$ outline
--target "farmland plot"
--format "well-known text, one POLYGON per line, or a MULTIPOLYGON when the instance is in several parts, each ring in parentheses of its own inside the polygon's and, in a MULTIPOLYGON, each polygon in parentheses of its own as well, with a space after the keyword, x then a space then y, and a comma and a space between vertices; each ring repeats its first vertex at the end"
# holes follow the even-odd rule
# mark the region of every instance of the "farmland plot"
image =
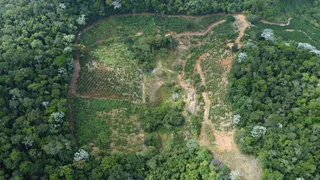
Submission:
POLYGON ((81 64, 82 68, 80 73, 80 77, 78 82, 77 91, 80 94, 85 95, 91 97, 104 97, 112 99, 116 99, 129 100, 137 102, 140 102, 142 97, 141 84, 143 77, 143 73, 139 69, 132 58, 132 53, 127 49, 126 49, 124 44, 120 43, 111 43, 106 45, 89 48, 84 54, 81 60, 81 64))
POLYGON ((77 140, 81 145, 92 144, 98 148, 108 150, 112 152, 121 151, 121 152, 132 151, 140 151, 143 146, 143 139, 144 135, 140 129, 138 118, 138 107, 129 102, 125 101, 106 100, 90 99, 74 98, 73 101, 76 117, 76 122, 75 131, 77 138, 77 140))

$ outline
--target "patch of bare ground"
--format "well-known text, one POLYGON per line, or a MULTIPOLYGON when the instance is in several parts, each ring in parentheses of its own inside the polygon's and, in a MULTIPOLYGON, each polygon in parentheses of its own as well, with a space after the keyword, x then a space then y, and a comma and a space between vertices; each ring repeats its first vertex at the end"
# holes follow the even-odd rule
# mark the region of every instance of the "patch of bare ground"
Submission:
POLYGON ((98 44, 102 43, 105 39, 100 39, 96 41, 96 44, 98 44))
MULTIPOLYGON (((142 133, 138 134, 131 135, 133 134, 131 134, 123 138, 122 140, 126 141, 127 143, 124 147, 120 146, 113 142, 110 143, 110 146, 109 151, 114 153, 115 152, 132 152, 141 151, 141 148, 144 148, 144 139, 145 135, 142 133)), ((118 137, 118 133, 117 132, 113 132, 111 138, 111 139, 115 141, 118 137)))
POLYGON ((145 83, 146 79, 144 75, 143 77, 143 81, 141 82, 142 90, 142 103, 145 103, 146 101, 146 89, 145 91, 146 87, 145 89, 145 83))
POLYGON ((140 36, 144 34, 143 33, 142 31, 138 31, 136 34, 136 36, 140 36))
POLYGON ((234 43, 228 43, 227 46, 231 49, 233 47, 234 43))
POLYGON ((226 58, 221 61, 221 65, 226 68, 230 67, 230 66, 232 63, 232 57, 228 57, 226 58))
POLYGON ((244 43, 240 42, 241 39, 244 35, 245 31, 249 26, 250 28, 250 25, 246 18, 247 17, 243 14, 237 14, 234 16, 236 19, 236 24, 239 30, 239 35, 236 39, 235 41, 238 45, 239 48, 241 48, 243 44, 244 43))
POLYGON ((294 32, 296 30, 292 29, 287 29, 284 31, 289 32, 294 32))
POLYGON ((146 84, 146 88, 148 89, 148 93, 147 93, 149 97, 149 101, 151 104, 155 103, 157 99, 156 96, 156 92, 160 89, 163 84, 159 79, 150 79, 152 80, 148 80, 146 84))
POLYGON ((171 31, 168 32, 164 35, 165 37, 170 36, 176 34, 175 32, 171 31))

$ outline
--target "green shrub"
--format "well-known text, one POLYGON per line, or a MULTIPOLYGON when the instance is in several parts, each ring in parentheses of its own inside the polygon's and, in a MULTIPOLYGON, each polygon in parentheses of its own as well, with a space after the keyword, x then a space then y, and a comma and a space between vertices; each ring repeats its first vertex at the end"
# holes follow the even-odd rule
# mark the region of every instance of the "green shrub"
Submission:
POLYGON ((185 121, 184 117, 182 116, 181 112, 175 109, 171 109, 165 116, 163 120, 164 122, 169 124, 170 125, 175 126, 179 126, 183 125, 183 124, 185 121))

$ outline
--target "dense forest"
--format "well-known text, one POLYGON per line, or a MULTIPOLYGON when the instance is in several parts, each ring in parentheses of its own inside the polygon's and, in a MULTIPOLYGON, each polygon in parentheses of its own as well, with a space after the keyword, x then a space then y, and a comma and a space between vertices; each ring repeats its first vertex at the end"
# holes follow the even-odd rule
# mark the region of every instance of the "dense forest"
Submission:
MULTIPOLYGON (((0 179, 136 179, 208 179, 228 179, 230 170, 222 164, 214 164, 210 153, 192 140, 173 148, 168 152, 159 153, 153 146, 143 154, 112 154, 87 147, 78 147, 73 137, 69 122, 68 89, 74 66, 73 61, 74 43, 76 35, 80 30, 98 19, 115 14, 149 12, 165 14, 180 14, 195 15, 215 13, 229 13, 246 12, 252 21, 264 18, 271 20, 282 20, 295 13, 318 28, 320 23, 320 0, 299 1, 295 4, 288 0, 203 0, 105 0, 51 0, 1 0, 0 5, 0 118, 0 179), (277 15, 285 18, 276 19, 277 15)), ((300 175, 307 179, 319 178, 319 114, 319 59, 303 48, 297 48, 298 44, 277 43, 262 40, 253 45, 244 48, 245 58, 233 67, 230 94, 235 102, 234 107, 241 117, 237 138, 244 152, 262 156, 266 179, 291 179, 300 175)), ((173 110, 164 119, 169 122, 176 115, 173 110)))
POLYGON ((311 46, 303 43, 296 43, 276 42, 272 36, 272 31, 267 29, 262 35, 264 38, 256 42, 249 42, 245 44, 234 63, 230 78, 231 81, 229 93, 232 98, 234 108, 238 116, 236 123, 239 128, 236 137, 242 151, 248 153, 252 153, 262 158, 265 179, 293 179, 299 177, 307 179, 316 179, 320 177, 319 170, 319 155, 320 151, 319 147, 320 141, 319 137, 320 109, 319 75, 320 69, 320 51, 314 51, 310 50, 311 46))

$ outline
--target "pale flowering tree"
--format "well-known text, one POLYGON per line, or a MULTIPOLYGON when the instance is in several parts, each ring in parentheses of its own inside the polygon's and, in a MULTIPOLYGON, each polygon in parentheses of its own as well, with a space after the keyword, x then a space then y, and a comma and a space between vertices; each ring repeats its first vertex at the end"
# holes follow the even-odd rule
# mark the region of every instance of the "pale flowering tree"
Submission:
POLYGON ((120 9, 122 7, 121 2, 121 0, 116 0, 112 2, 112 4, 114 7, 114 9, 120 9))
POLYGON ((320 55, 320 50, 314 49, 316 50, 309 51, 311 52, 317 54, 315 55, 320 55))
POLYGON ((49 106, 49 101, 44 101, 41 103, 47 110, 48 104, 49 106))
POLYGON ((297 48, 301 49, 301 48, 309 50, 309 52, 315 53, 316 55, 320 55, 320 50, 318 50, 313 46, 308 43, 298 43, 298 44, 297 48))
POLYGON ((67 72, 66 68, 62 67, 58 68, 58 73, 62 75, 66 74, 67 72))
POLYGON ((282 129, 283 127, 284 126, 280 123, 277 123, 278 127, 282 129))
POLYGON ((240 173, 237 171, 231 171, 229 175, 230 180, 240 180, 240 173))
POLYGON ((74 40, 75 39, 75 35, 71 34, 70 35, 66 35, 63 37, 63 41, 64 40, 67 42, 72 43, 74 40))
POLYGON ((85 160, 88 161, 89 160, 89 156, 88 152, 84 151, 86 150, 80 149, 79 151, 74 154, 74 162, 77 162, 81 160, 85 160))
POLYGON ((60 132, 60 128, 61 128, 60 124, 51 124, 50 131, 50 132, 54 134, 60 132))
POLYGON ((61 9, 65 9, 66 8, 65 4, 61 3, 60 2, 59 6, 61 9))
POLYGON ((15 89, 11 89, 9 92, 10 96, 11 94, 13 99, 17 99, 22 98, 22 96, 20 90, 17 88, 13 88, 15 89))
POLYGON ((261 37, 265 38, 266 40, 274 42, 276 39, 274 37, 273 30, 271 29, 264 29, 263 34, 262 32, 261 37))
POLYGON ((51 114, 51 116, 54 120, 54 121, 58 122, 62 122, 64 117, 65 117, 65 113, 63 112, 55 112, 51 114))
POLYGON ((306 180, 303 178, 296 178, 296 180, 306 180))
POLYGON ((73 47, 68 47, 64 48, 63 52, 67 53, 71 53, 73 49, 71 48, 73 47))
POLYGON ((83 14, 80 16, 79 17, 77 20, 77 23, 80 25, 85 25, 86 23, 85 19, 85 15, 83 14))
POLYGON ((237 115, 234 115, 233 118, 233 122, 234 124, 238 124, 240 121, 241 117, 238 113, 237 115))
POLYGON ((312 50, 316 49, 316 48, 308 43, 298 43, 297 49, 298 48, 303 48, 311 51, 312 50))
POLYGON ((266 132, 266 128, 262 126, 254 126, 251 132, 252 137, 257 138, 259 138, 263 136, 263 134, 264 136, 266 132))
POLYGON ((238 55, 238 57, 237 62, 240 63, 245 59, 248 57, 247 53, 244 52, 240 52, 238 55))

